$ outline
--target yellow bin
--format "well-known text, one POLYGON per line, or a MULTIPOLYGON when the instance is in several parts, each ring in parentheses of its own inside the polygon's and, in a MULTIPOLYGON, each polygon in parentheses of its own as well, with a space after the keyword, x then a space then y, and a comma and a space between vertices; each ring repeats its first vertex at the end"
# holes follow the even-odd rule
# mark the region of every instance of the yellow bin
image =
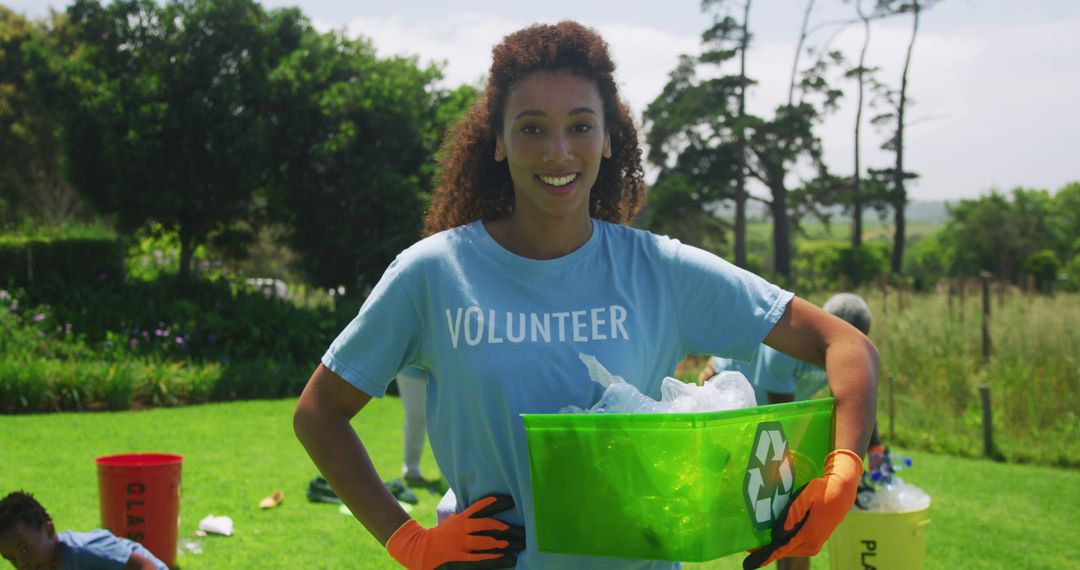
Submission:
POLYGON ((828 541, 832 570, 922 570, 925 556, 926 532, 930 523, 928 508, 916 511, 893 513, 850 511, 828 541))

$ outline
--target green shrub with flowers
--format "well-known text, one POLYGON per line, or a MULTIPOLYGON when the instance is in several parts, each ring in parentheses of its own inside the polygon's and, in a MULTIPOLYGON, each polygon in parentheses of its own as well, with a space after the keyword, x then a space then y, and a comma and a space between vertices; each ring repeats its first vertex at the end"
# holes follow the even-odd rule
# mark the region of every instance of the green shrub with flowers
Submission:
POLYGON ((25 292, 0 290, 0 413, 98 409, 124 410, 136 406, 154 406, 204 402, 213 398, 215 387, 223 376, 223 368, 220 364, 166 359, 159 356, 138 356, 130 352, 107 347, 96 347, 86 341, 85 335, 77 333, 71 323, 58 321, 48 305, 31 305, 24 302, 25 292))
MULTIPOLYGON (((263 269, 225 260, 204 246, 195 252, 195 276, 184 282, 177 278, 179 241, 175 235, 156 225, 137 232, 124 246, 123 267, 110 273, 124 276, 120 279, 69 279, 61 272, 37 272, 31 284, 20 278, 0 279, 0 413, 110 409, 114 410, 153 406, 169 406, 218 400, 272 398, 298 394, 325 348, 359 308, 355 302, 332 309, 328 303, 299 303, 277 296, 273 289, 250 285, 241 275, 244 271, 257 274, 263 269)), ((0 236, 10 244, 21 244, 27 234, 39 237, 63 251, 65 241, 95 239, 119 243, 111 230, 96 228, 21 228, 16 236, 0 236)))
POLYGON ((132 278, 121 284, 103 282, 72 288, 59 281, 41 281, 32 289, 0 289, 0 413, 168 406, 219 400, 283 397, 298 394, 325 348, 353 313, 301 307, 224 277, 183 282, 164 274, 151 282, 132 278))

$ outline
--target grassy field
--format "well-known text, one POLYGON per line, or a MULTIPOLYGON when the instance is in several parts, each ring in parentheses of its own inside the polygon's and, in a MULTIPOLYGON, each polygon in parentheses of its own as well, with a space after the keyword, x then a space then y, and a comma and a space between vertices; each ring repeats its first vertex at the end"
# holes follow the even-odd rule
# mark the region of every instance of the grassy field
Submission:
MULTIPOLYGON (((0 493, 22 488, 36 494, 62 529, 85 530, 99 526, 95 456, 131 452, 169 452, 184 455, 180 537, 200 542, 202 554, 185 553, 177 559, 183 569, 262 568, 392 568, 396 566, 353 518, 339 513, 337 506, 308 502, 303 495, 309 480, 318 474, 290 430, 294 399, 111 413, 68 413, 26 416, 0 416, 0 493), (200 519, 210 514, 230 516, 236 524, 234 536, 191 537, 200 519), (286 501, 277 509, 259 510, 257 503, 276 489, 283 489, 286 501)), ((915 452, 915 467, 904 473, 907 480, 923 488, 933 499, 927 550, 927 569, 1072 567, 1080 557, 1080 543, 1067 537, 1080 536, 1080 523, 1071 507, 1080 504, 1080 471, 1005 464, 915 452)), ((397 476, 400 470, 402 409, 398 400, 390 398, 374 402, 353 422, 385 480, 397 476)), ((423 525, 432 525, 439 496, 423 493, 413 514, 423 525)), ((740 554, 710 563, 685 566, 697 570, 739 569, 740 554)), ((428 453, 422 466, 429 476, 437 472, 428 453)), ((815 561, 815 568, 828 568, 826 552, 815 561)))
MULTIPOLYGON (((893 441, 906 446, 964 456, 983 455, 983 417, 979 386, 990 386, 994 442, 1001 456, 1011 462, 1027 462, 1074 467, 1080 466, 1080 333, 1080 295, 1024 295, 1014 291, 1004 295, 992 294, 991 319, 992 356, 988 366, 982 365, 982 300, 975 290, 949 300, 946 294, 898 295, 894 290, 886 297, 879 291, 863 291, 873 313, 872 338, 882 354, 878 404, 879 426, 887 436, 890 424, 896 428, 893 441), (889 381, 893 384, 895 417, 889 418, 889 381)), ((826 300, 812 296, 817 303, 826 300)))
MULTIPOLYGON (((867 301, 873 316, 870 336, 881 354, 877 415, 884 442, 919 450, 971 458, 984 457, 982 402, 979 387, 990 387, 992 427, 996 458, 1015 463, 1032 463, 1073 468, 1080 468, 1080 326, 1080 294, 1025 295, 1015 291, 991 294, 991 361, 984 367, 982 355, 982 299, 974 288, 963 296, 940 293, 915 294, 871 289, 858 291, 867 301), (890 413, 889 386, 893 389, 893 404, 890 413)), ((694 381, 706 360, 691 356, 679 365, 677 376, 684 381, 694 381)), ((813 292, 806 297, 820 306, 829 295, 813 292)))

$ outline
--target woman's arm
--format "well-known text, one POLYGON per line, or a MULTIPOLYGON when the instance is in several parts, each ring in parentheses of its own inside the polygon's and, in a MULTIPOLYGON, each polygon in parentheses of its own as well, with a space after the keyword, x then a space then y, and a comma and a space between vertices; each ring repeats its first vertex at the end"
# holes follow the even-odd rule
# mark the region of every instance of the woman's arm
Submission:
POLYGON ((371 400, 371 396, 352 386, 338 375, 320 364, 311 377, 301 395, 294 412, 293 424, 296 435, 326 480, 354 515, 379 542, 384 545, 394 532, 410 518, 382 482, 363 445, 349 421, 371 400))
POLYGON ((876 406, 876 390, 879 359, 877 350, 868 338, 853 326, 841 319, 796 296, 788 306, 784 314, 764 340, 765 344, 781 352, 823 368, 826 372, 830 389, 836 400, 836 448, 852 450, 860 455, 864 454, 875 422, 876 406))

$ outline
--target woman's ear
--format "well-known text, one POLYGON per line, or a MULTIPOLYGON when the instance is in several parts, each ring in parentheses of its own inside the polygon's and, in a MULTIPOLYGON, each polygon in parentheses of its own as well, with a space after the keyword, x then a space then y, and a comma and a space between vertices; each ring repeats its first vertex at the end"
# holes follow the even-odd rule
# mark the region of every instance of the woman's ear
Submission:
POLYGON ((611 158, 612 154, 611 149, 611 140, 610 133, 605 133, 602 154, 603 158, 611 158))
POLYGON ((506 155, 501 135, 496 136, 495 153, 494 158, 496 162, 500 162, 506 158, 506 155))

